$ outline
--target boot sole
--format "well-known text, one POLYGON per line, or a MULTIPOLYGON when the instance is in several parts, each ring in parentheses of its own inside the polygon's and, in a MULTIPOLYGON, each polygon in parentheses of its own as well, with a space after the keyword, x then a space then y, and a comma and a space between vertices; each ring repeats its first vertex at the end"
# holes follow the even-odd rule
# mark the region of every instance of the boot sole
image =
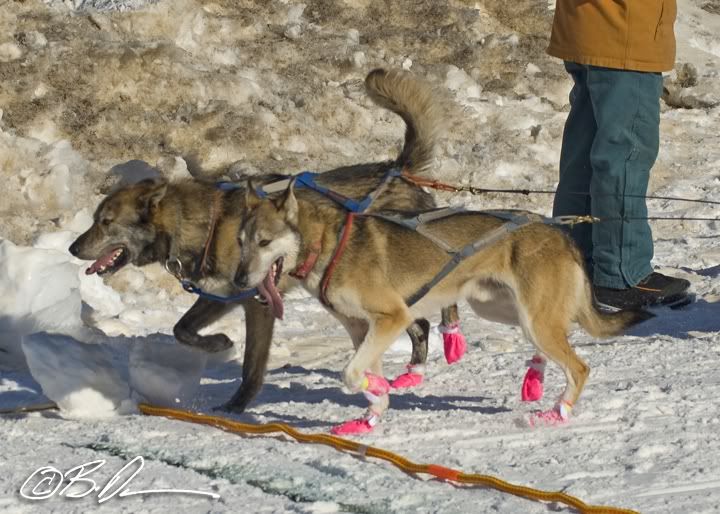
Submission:
MULTIPOLYGON (((693 293, 687 293, 673 300, 666 301, 660 304, 656 304, 643 306, 637 306, 632 308, 648 309, 663 308, 669 308, 675 310, 680 309, 690 304, 695 302, 697 296, 693 293)), ((618 312, 625 309, 603 303, 596 300, 597 307, 602 311, 609 313, 618 312)))

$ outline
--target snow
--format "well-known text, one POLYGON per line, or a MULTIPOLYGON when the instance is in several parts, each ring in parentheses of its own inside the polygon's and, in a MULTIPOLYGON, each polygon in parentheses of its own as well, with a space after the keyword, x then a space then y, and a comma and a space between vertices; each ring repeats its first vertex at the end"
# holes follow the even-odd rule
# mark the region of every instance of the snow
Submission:
MULTIPOLYGON (((549 21, 531 1, 498 7, 495 3, 423 2, 388 8, 388 19, 380 24, 367 1, 247 4, 182 2, 47 0, 5 3, 0 21, 0 77, 8 87, 0 90, 0 173, 4 186, 0 207, 0 408, 53 400, 61 411, 0 417, 0 510, 11 512, 85 512, 98 508, 94 495, 72 501, 58 496, 36 504, 21 500, 17 490, 36 468, 51 465, 63 471, 100 458, 107 464, 93 476, 102 484, 137 454, 146 462, 132 489, 175 488, 217 492, 220 500, 173 494, 172 508, 181 512, 525 512, 570 511, 497 492, 408 476, 386 464, 280 438, 241 438, 219 430, 136 414, 139 401, 206 412, 230 398, 241 382, 244 329, 240 308, 205 330, 226 333, 237 345, 224 354, 210 356, 178 345, 171 328, 194 301, 160 265, 126 269, 107 279, 83 273, 88 264, 69 256, 68 245, 92 223, 92 210, 112 187, 150 177, 231 176, 240 172, 319 170, 394 156, 402 136, 402 122, 368 103, 362 91, 363 74, 372 67, 394 64, 426 77, 461 105, 437 158, 437 178, 481 187, 554 189, 570 84, 559 63, 541 53, 549 21), (436 38, 431 23, 443 28, 436 38)), ((590 380, 568 426, 530 430, 521 422, 536 406, 519 401, 520 384, 532 351, 518 329, 475 319, 464 305, 460 317, 470 348, 461 362, 447 366, 434 318, 425 384, 391 396, 391 408, 374 433, 357 439, 424 463, 435 463, 546 490, 562 490, 585 501, 657 513, 720 511, 718 412, 720 345, 720 244, 717 221, 655 221, 653 225, 657 270, 689 279, 700 300, 683 310, 658 309, 657 317, 621 336, 599 342, 576 330, 571 337, 577 351, 591 366, 590 380)), ((699 83, 684 87, 674 71, 666 79, 674 108, 663 104, 661 153, 652 174, 650 194, 720 201, 720 82, 720 15, 713 1, 679 0, 678 62, 695 66, 699 83)), ((341 389, 340 373, 353 352, 346 334, 318 303, 298 290, 287 295, 285 320, 276 326, 266 386, 244 414, 228 416, 243 422, 285 422, 307 432, 321 432, 362 412, 366 401, 341 389)), ((548 214, 551 195, 441 195, 440 202, 483 208, 525 208, 548 214)), ((717 205, 661 200, 649 200, 650 216, 719 218, 717 205)), ((167 512, 168 495, 116 498, 101 507, 108 512, 167 512)), ((403 372, 411 348, 405 336, 387 351, 384 371, 389 378, 403 372)), ((547 368, 544 409, 559 395, 565 379, 552 364, 547 368)))
POLYGON ((40 385, 45 395, 57 404, 65 416, 72 418, 99 418, 113 416, 118 410, 125 411, 131 403, 127 379, 123 379, 110 351, 105 345, 81 343, 67 336, 40 332, 33 334, 24 339, 22 346, 30 372, 40 385))

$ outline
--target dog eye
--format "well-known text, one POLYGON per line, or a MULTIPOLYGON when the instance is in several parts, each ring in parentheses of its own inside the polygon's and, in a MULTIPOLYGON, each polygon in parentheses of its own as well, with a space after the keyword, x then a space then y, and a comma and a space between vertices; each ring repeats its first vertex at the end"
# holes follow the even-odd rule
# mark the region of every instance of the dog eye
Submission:
POLYGON ((105 226, 107 226, 111 224, 112 222, 112 220, 108 218, 104 218, 101 220, 101 224, 105 226))
POLYGON ((271 240, 263 239, 258 243, 260 247, 264 247, 269 245, 271 242, 271 240))

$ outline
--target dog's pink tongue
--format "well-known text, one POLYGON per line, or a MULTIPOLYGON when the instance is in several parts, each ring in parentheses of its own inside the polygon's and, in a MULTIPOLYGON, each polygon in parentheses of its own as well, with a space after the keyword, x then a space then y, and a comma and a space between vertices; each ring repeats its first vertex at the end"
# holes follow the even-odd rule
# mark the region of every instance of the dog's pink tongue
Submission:
POLYGON ((278 319, 282 319, 284 314, 284 307, 282 299, 274 283, 274 279, 269 272, 262 283, 258 285, 258 289, 261 294, 270 305, 274 315, 278 319))
POLYGON ((95 273, 99 271, 101 267, 109 265, 112 262, 115 249, 110 251, 94 262, 90 267, 86 269, 85 274, 90 275, 95 273))

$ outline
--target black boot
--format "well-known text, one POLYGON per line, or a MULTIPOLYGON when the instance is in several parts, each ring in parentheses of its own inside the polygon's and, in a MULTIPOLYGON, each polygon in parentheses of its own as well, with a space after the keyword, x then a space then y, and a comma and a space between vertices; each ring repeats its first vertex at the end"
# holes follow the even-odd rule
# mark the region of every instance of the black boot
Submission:
POLYGON ((667 276, 653 272, 634 286, 626 289, 615 289, 598 286, 593 287, 595 296, 598 306, 607 310, 633 309, 660 306, 667 306, 676 308, 692 301, 692 296, 687 292, 691 282, 686 280, 667 276))

